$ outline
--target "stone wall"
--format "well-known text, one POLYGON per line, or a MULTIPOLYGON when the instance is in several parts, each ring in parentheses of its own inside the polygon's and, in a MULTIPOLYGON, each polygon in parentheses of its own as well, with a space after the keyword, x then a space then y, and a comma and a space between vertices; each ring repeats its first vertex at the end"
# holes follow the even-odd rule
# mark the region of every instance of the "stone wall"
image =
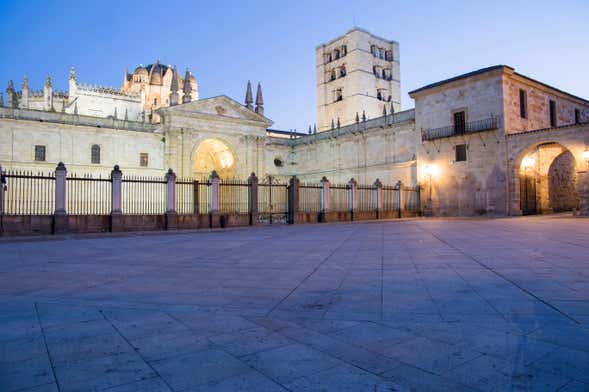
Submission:
POLYGON ((579 199, 577 185, 577 176, 575 168, 575 161, 573 155, 568 151, 556 157, 549 169, 548 175, 549 183, 549 196, 551 209, 555 212, 570 211, 579 207, 579 199))

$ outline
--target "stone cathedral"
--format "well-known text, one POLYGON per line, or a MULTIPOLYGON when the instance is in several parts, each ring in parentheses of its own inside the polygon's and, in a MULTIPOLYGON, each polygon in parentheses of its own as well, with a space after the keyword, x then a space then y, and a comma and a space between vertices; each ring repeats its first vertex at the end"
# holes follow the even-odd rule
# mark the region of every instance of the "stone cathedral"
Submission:
POLYGON ((121 88, 103 87, 80 82, 73 68, 69 75, 69 91, 55 91, 49 76, 42 90, 31 89, 25 76, 18 91, 12 80, 0 98, 0 164, 3 169, 16 168, 45 172, 53 170, 58 162, 64 162, 71 173, 108 175, 116 163, 124 173, 161 176, 171 167, 180 178, 203 178, 215 170, 224 178, 246 178, 251 172, 286 179, 294 175, 306 182, 317 182, 325 176, 333 183, 344 183, 352 179, 368 185, 378 179, 385 184, 420 184, 424 212, 434 215, 513 215, 573 210, 589 215, 589 101, 521 74, 507 65, 495 65, 432 83, 409 92, 415 108, 401 112, 399 43, 356 28, 316 48, 317 123, 304 132, 273 130, 271 120, 266 117, 261 84, 257 85, 255 98, 249 81, 243 103, 226 96, 199 98, 197 80, 188 69, 182 74, 174 67, 157 62, 124 72, 121 88))

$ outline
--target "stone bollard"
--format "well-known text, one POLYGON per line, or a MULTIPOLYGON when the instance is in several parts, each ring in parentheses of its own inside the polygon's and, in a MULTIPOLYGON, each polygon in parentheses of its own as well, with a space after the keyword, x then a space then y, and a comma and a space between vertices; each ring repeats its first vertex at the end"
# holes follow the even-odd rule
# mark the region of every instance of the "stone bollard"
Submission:
POLYGON ((249 221, 249 225, 256 225, 258 222, 258 179, 254 172, 252 172, 248 179, 248 201, 249 221))
POLYGON ((177 230, 177 222, 176 199, 176 176, 172 169, 170 168, 165 176, 166 180, 166 205, 165 224, 167 230, 177 230))
POLYGON ((357 183, 355 179, 353 178, 352 177, 348 183, 348 208, 350 212, 350 218, 353 222, 354 220, 354 214, 357 210, 358 209, 357 190, 357 183))
POLYGON ((324 176, 321 180, 321 206, 319 218, 319 222, 328 222, 329 204, 329 200, 330 184, 327 178, 324 176))
POLYGON ((210 224, 210 228, 217 228, 221 226, 220 216, 219 212, 220 204, 220 199, 219 184, 220 180, 219 176, 215 170, 213 170, 209 178, 210 185, 209 188, 209 196, 210 206, 209 210, 210 224))
POLYGON ((296 176, 292 176, 289 181, 288 196, 288 223, 293 224, 297 223, 297 219, 299 211, 299 180, 296 176))
POLYGON ((110 226, 111 232, 118 232, 123 231, 122 204, 122 173, 118 165, 116 164, 111 172, 111 207, 110 226))
POLYGON ((382 210, 383 203, 382 200, 382 184, 379 179, 376 179, 373 186, 374 186, 374 207, 375 211, 376 219, 380 219, 380 217, 382 210))
POLYGON ((55 171, 55 204, 53 232, 56 234, 65 233, 68 231, 68 221, 66 207, 66 192, 67 170, 63 162, 59 162, 55 171))

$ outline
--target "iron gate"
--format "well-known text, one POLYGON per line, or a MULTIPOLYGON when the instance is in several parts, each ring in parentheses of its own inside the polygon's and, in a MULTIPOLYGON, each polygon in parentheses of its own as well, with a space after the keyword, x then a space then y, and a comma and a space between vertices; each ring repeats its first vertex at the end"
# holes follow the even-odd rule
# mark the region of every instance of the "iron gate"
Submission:
POLYGON ((288 211, 288 184, 282 182, 278 179, 272 176, 266 176, 258 185, 258 219, 260 223, 265 223, 269 224, 278 223, 287 223, 288 211))

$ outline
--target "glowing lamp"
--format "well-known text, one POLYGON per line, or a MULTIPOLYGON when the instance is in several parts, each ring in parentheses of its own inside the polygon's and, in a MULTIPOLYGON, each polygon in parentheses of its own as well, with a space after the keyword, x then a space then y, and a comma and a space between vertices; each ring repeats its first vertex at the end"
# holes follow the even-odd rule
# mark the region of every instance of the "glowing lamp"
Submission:
POLYGON ((585 149, 584 153, 583 151, 583 158, 589 165, 589 151, 588 149, 585 149))
POLYGON ((525 170, 526 169, 534 167, 535 163, 535 161, 533 157, 526 156, 522 161, 522 166, 525 170))
POLYGON ((424 168, 424 172, 427 177, 430 177, 435 176, 435 175, 437 171, 435 166, 431 165, 426 165, 424 168))

